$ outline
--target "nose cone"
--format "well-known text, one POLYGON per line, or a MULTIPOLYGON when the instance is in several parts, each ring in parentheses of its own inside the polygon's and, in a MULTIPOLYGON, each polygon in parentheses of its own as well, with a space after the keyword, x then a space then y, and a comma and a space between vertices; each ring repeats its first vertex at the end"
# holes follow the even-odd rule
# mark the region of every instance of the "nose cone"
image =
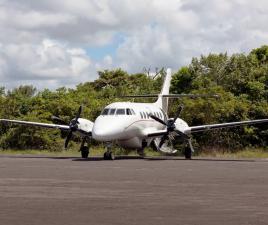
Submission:
POLYGON ((117 118, 110 116, 99 116, 96 120, 93 127, 92 132, 92 136, 95 140, 100 141, 113 141, 122 138, 124 131, 124 124, 117 118))

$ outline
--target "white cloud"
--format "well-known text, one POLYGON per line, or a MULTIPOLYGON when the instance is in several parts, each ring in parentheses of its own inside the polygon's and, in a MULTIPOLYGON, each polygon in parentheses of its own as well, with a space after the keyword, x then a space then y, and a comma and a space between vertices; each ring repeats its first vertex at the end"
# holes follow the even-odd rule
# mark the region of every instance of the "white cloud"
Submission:
POLYGON ((1 76, 3 81, 9 88, 13 86, 14 81, 16 85, 19 80, 22 84, 31 82, 40 88, 45 88, 47 84, 50 85, 54 82, 53 88, 57 86, 60 83, 65 85, 76 84, 86 78, 89 79, 89 72, 94 71, 91 61, 84 50, 80 48, 74 49, 52 40, 45 39, 38 45, 23 44, 19 45, 9 44, 11 45, 2 46, 0 53, 0 65, 2 65, 1 76))
POLYGON ((63 85, 75 85, 80 82, 96 79, 96 70, 110 68, 121 67, 131 72, 140 72, 145 67, 152 67, 170 66, 176 69, 182 65, 189 63, 192 57, 211 52, 246 52, 267 43, 268 29, 267 25, 268 17, 268 2, 264 0, 256 2, 248 0, 139 0, 132 1, 128 0, 75 0, 42 0, 38 1, 28 0, 21 1, 15 0, 0 0, 0 76, 2 81, 1 85, 5 85, 9 88, 19 84, 31 83, 41 88, 45 87, 52 88, 63 85), (115 52, 105 52, 102 59, 89 57, 87 48, 92 47, 105 49, 105 45, 113 45, 114 41, 118 45, 115 52), (121 38, 119 43, 114 40, 120 34, 121 38))

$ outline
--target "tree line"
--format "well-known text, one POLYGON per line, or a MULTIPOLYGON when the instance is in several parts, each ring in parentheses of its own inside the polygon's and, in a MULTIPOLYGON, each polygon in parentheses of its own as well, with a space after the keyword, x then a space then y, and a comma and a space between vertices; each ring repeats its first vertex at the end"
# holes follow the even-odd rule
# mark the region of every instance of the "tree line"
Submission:
MULTIPOLYGON (((173 74, 170 92, 176 94, 184 93, 201 94, 218 94, 221 98, 183 98, 170 100, 169 115, 173 116, 179 103, 185 106, 181 116, 190 125, 196 125, 237 121, 252 119, 268 118, 268 45, 253 50, 248 54, 234 54, 229 56, 227 53, 203 55, 198 58, 193 58, 189 65, 181 68, 173 74)), ((50 123, 52 115, 58 116, 68 123, 74 116, 79 106, 83 105, 83 117, 93 121, 107 104, 116 101, 127 101, 119 96, 134 94, 154 94, 160 92, 165 73, 162 69, 156 77, 142 73, 130 74, 120 69, 99 71, 97 80, 79 84, 74 88, 61 87, 56 90, 45 89, 38 92, 34 86, 23 85, 7 91, 4 87, 0 88, 0 118, 16 119, 50 123)), ((267 149, 268 139, 268 125, 263 125, 233 128, 211 131, 193 136, 196 148, 201 149, 213 147, 234 150, 249 147, 261 147, 267 149)), ((4 124, 0 124, 0 149, 40 149, 59 150, 63 149, 63 138, 66 134, 55 130, 4 124)), ((143 102, 154 101, 146 98, 143 102)), ((141 101, 139 100, 127 99, 131 101, 141 101)), ((74 141, 80 141, 77 136, 74 141)))

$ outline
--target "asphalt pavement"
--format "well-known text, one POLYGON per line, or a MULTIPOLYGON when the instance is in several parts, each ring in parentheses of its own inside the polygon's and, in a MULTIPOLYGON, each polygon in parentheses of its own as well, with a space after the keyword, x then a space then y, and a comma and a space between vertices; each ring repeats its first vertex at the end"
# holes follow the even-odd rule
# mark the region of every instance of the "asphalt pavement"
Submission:
POLYGON ((184 160, 180 158, 152 158, 142 159, 121 157, 120 160, 105 161, 98 157, 85 160, 77 158, 57 157, 19 156, 1 156, 0 157, 0 225, 78 225, 82 224, 103 225, 130 225, 134 224, 143 225, 173 224, 194 225, 213 225, 217 224, 228 225, 268 225, 268 160, 232 160, 210 159, 201 158, 192 160, 184 160))

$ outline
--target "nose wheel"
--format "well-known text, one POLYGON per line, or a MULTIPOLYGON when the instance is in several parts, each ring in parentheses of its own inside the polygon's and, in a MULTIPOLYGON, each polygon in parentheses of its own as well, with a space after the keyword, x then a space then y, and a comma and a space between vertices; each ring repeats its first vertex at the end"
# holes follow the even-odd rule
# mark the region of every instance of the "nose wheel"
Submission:
POLYGON ((84 137, 82 141, 80 149, 81 155, 81 157, 85 159, 88 158, 89 152, 89 139, 86 137, 84 137))
POLYGON ((103 160, 114 160, 115 158, 113 153, 109 151, 106 151, 104 154, 103 158, 105 159, 103 160))
POLYGON ((107 143, 106 146, 106 151, 103 156, 103 159, 106 160, 114 160, 115 158, 115 157, 112 151, 112 143, 107 143))

